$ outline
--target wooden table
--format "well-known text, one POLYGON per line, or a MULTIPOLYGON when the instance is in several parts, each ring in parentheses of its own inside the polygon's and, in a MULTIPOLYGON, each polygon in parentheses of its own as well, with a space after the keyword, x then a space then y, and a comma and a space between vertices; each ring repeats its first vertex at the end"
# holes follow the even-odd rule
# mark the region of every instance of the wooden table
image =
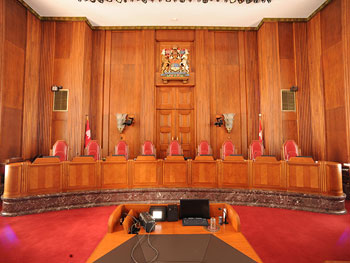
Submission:
MULTIPOLYGON (((148 211, 151 205, 160 205, 158 204, 126 204, 124 205, 119 205, 111 215, 108 224, 108 232, 95 249, 89 258, 87 262, 93 262, 128 240, 135 236, 134 234, 129 234, 127 233, 132 223, 132 216, 126 216, 123 225, 119 224, 121 216, 127 213, 134 216, 138 216, 139 213, 143 211, 148 211)), ((218 216, 222 214, 222 210, 218 208, 226 208, 228 212, 228 225, 220 225, 220 230, 212 234, 223 241, 257 262, 263 262, 240 231, 240 223, 239 216, 231 206, 227 204, 219 203, 221 204, 210 204, 210 217, 215 216, 218 222, 218 216)), ((153 235, 162 234, 211 234, 202 226, 182 226, 182 221, 180 220, 176 222, 157 222, 155 229, 151 234, 153 235)), ((141 227, 140 234, 146 234, 145 230, 141 227)))

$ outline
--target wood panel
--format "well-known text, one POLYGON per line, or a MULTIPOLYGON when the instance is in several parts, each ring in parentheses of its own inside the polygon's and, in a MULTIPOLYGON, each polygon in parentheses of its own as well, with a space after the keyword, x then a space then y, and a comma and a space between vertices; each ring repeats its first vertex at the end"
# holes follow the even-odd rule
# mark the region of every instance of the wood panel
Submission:
POLYGON ((25 70, 26 42, 27 19, 26 14, 26 9, 17 2, 18 1, 4 1, 3 5, 3 28, 1 40, 3 41, 2 46, 2 60, 3 65, 1 75, 2 82, 1 95, 1 118, 0 116, 1 123, 0 142, 2 149, 0 155, 0 159, 3 159, 22 155, 22 122, 24 78, 25 70))
POLYGON ((90 125, 92 138, 97 140, 102 147, 102 143, 103 135, 102 137, 103 125, 103 107, 104 103, 103 93, 104 75, 105 55, 106 35, 106 31, 97 30, 99 31, 93 31, 92 36, 92 62, 91 75, 90 98, 90 116, 89 123, 90 125))
POLYGON ((325 175, 324 173, 326 186, 325 192, 330 195, 341 196, 345 193, 343 193, 342 180, 340 175, 341 173, 341 166, 339 163, 329 162, 324 162, 325 170, 325 175))
POLYGON ((208 43, 207 45, 208 34, 209 34, 207 30, 196 30, 195 35, 195 43, 196 61, 192 60, 197 66, 196 75, 195 97, 196 127, 196 136, 195 148, 203 140, 207 140, 209 144, 211 143, 210 132, 210 127, 211 123, 210 119, 211 110, 210 105, 211 89, 209 81, 208 55, 208 43))
POLYGON ((248 146, 247 137, 247 96, 246 79, 246 75, 245 66, 246 68, 245 51, 246 41, 244 32, 239 32, 238 36, 239 44, 239 61, 240 75, 240 79, 239 81, 241 90, 240 91, 240 112, 241 142, 241 152, 240 152, 246 159, 247 157, 248 146))
POLYGON ((39 125, 38 129, 40 141, 39 146, 39 153, 45 155, 49 155, 49 151, 52 147, 51 140, 51 134, 52 112, 53 104, 52 93, 50 89, 53 84, 54 65, 55 47, 55 42, 51 40, 55 39, 56 29, 55 31, 56 24, 53 22, 46 21, 42 23, 42 32, 41 53, 40 64, 39 87, 39 94, 38 98, 39 102, 39 107, 38 111, 40 112, 39 125))
POLYGON ((218 187, 218 166, 216 161, 192 161, 191 168, 191 174, 192 186, 195 187, 205 187, 214 188, 218 187))
POLYGON ((195 37, 195 31, 193 30, 156 30, 155 39, 160 42, 173 41, 190 41, 190 42, 194 41, 195 37))
POLYGON ((139 154, 140 148, 140 114, 141 96, 144 85, 144 69, 143 71, 144 62, 143 58, 145 53, 143 35, 141 31, 127 31, 125 32, 112 32, 111 41, 111 61, 110 91, 109 98, 110 102, 109 109, 109 155, 117 143, 122 139, 128 143, 129 147, 129 157, 134 158, 139 154), (116 113, 122 113, 133 114, 135 117, 135 123, 131 126, 125 128, 121 136, 117 129, 116 113))
POLYGON ((169 161, 165 160, 164 162, 163 160, 163 166, 162 181, 164 186, 167 187, 188 187, 190 182, 188 177, 189 169, 189 165, 187 161, 169 161))
POLYGON ((295 157, 286 163, 287 177, 287 186, 288 190, 294 191, 307 192, 321 192, 321 185, 320 168, 320 164, 315 164, 311 158, 303 158, 306 159, 310 159, 303 163, 302 164, 300 159, 295 157))
POLYGON ((157 161, 136 161, 134 162, 133 163, 133 170, 132 183, 133 187, 137 188, 148 187, 158 187, 160 183, 160 179, 158 175, 162 173, 157 170, 161 168, 162 164, 161 162, 157 161))
POLYGON ((259 124, 260 102, 259 75, 258 60, 258 53, 257 32, 251 31, 247 31, 245 34, 245 61, 246 79, 247 101, 247 136, 248 146, 252 140, 257 140, 259 131, 259 124))
POLYGON ((6 198, 12 198, 21 196, 21 192, 23 192, 22 187, 23 167, 23 163, 16 163, 7 166, 4 183, 4 190, 3 197, 6 198))
POLYGON ((327 153, 327 160, 334 161, 346 162, 348 156, 346 147, 343 147, 347 140, 346 133, 346 116, 344 94, 345 96, 344 67, 342 38, 341 7, 341 1, 333 1, 321 14, 321 37, 323 52, 323 72, 325 100, 326 133, 327 153))
POLYGON ((252 168, 252 180, 251 187, 259 189, 259 188, 268 189, 285 189, 286 185, 286 176, 284 170, 284 163, 278 162, 275 157, 258 157, 254 163, 253 161, 252 168))
POLYGON ((168 87, 160 87, 156 89, 156 93, 157 109, 175 109, 176 107, 176 88, 168 87))
POLYGON ((75 157, 72 162, 67 162, 67 173, 64 179, 64 189, 68 191, 74 191, 83 190, 96 189, 99 180, 98 175, 98 163, 94 161, 93 157, 75 157))
POLYGON ((194 144, 194 115, 193 110, 178 110, 176 111, 175 112, 175 116, 176 128, 175 135, 177 138, 181 146, 183 151, 184 157, 191 158, 193 158, 195 153, 194 144))
POLYGON ((111 55, 112 39, 112 35, 111 31, 106 31, 105 48, 105 56, 104 54, 105 62, 104 66, 103 97, 103 104, 102 135, 103 136, 101 146, 102 144, 102 150, 103 156, 108 156, 110 151, 113 152, 114 150, 114 145, 110 150, 109 146, 110 118, 110 106, 111 102, 110 98, 111 80, 111 55))
POLYGON ((280 85, 281 81, 280 74, 279 44, 278 35, 278 23, 274 22, 269 23, 264 23, 258 32, 258 44, 259 66, 259 72, 260 100, 260 104, 262 116, 262 125, 264 128, 264 141, 266 153, 272 155, 279 156, 282 144, 282 125, 281 102, 281 89, 280 85))
MULTIPOLYGON (((4 0, 0 0, 0 102, 2 103, 3 82, 4 63, 3 59, 5 51, 4 48, 4 43, 5 35, 4 37, 5 27, 5 2, 4 0)), ((0 108, 0 127, 3 127, 1 126, 2 122, 2 108, 3 108, 1 103, 0 108)), ((2 129, 0 129, 0 143, 1 141, 2 133, 2 129)))
POLYGON ((28 159, 32 158, 38 154, 39 143, 38 132, 39 115, 38 108, 39 80, 40 64, 41 42, 41 21, 28 11, 27 12, 27 37, 25 70, 24 91, 23 116, 23 126, 24 128, 22 132, 22 156, 24 159, 28 159))
POLYGON ((308 22, 307 27, 308 51, 308 70, 309 74, 310 92, 310 113, 312 117, 311 120, 312 142, 312 155, 315 160, 325 160, 326 156, 326 138, 325 121, 324 98, 323 72, 322 63, 322 56, 321 37, 320 14, 317 14, 312 20, 308 22))
POLYGON ((167 150, 170 143, 174 138, 175 136, 175 111, 173 110, 157 110, 157 143, 156 141, 157 149, 157 157, 163 159, 167 156, 167 150))
POLYGON ((223 161, 222 164, 222 171, 219 177, 219 187, 228 188, 247 188, 249 185, 249 175, 248 162, 246 161, 223 161))
POLYGON ((31 195, 45 194, 47 193, 60 192, 62 191, 63 169, 63 163, 53 163, 49 164, 47 163, 45 164, 32 164, 28 165, 28 174, 31 175, 27 177, 27 193, 31 195))
MULTIPOLYGON (((295 67, 294 44, 294 37, 293 24, 286 22, 278 22, 278 40, 280 75, 280 89, 285 89, 289 90, 291 87, 296 85, 295 67)), ((293 111, 287 112, 282 112, 282 142, 290 139, 295 140, 297 144, 299 144, 298 135, 298 131, 297 112, 293 111)), ((281 99, 281 93, 280 96, 280 101, 281 99)), ((298 96, 295 97, 298 99, 298 96)))
POLYGON ((215 86, 213 100, 214 98, 215 108, 216 112, 214 114, 222 115, 224 113, 235 113, 233 127, 231 133, 228 133, 224 126, 220 128, 212 127, 216 130, 216 135, 212 144, 216 144, 213 148, 215 151, 214 155, 217 159, 220 155, 220 149, 224 141, 228 140, 232 140, 239 155, 242 151, 241 126, 241 97, 240 78, 239 55, 239 49, 238 32, 215 32, 214 37, 214 62, 215 67, 213 68, 215 76, 215 86))
POLYGON ((147 140, 155 142, 156 132, 156 118, 155 105, 156 101, 155 94, 155 82, 154 78, 155 72, 155 30, 142 30, 144 46, 144 76, 145 76, 143 86, 141 90, 141 94, 140 121, 140 144, 147 140))
POLYGON ((102 189, 126 188, 129 186, 128 177, 128 165, 126 161, 109 161, 107 160, 106 162, 102 162, 101 165, 101 185, 102 189))
POLYGON ((350 102, 349 104, 350 98, 350 6, 349 1, 343 0, 342 3, 342 34, 343 50, 344 72, 344 84, 345 92, 344 97, 345 101, 346 121, 347 119, 346 128, 347 150, 347 163, 350 163, 350 102))
POLYGON ((312 156, 312 145, 311 106, 310 97, 309 70, 307 38, 308 37, 307 30, 307 23, 294 23, 293 27, 294 29, 294 41, 295 49, 294 49, 296 76, 296 86, 299 88, 296 94, 297 102, 297 108, 298 130, 298 144, 302 151, 302 155, 307 156, 312 156))

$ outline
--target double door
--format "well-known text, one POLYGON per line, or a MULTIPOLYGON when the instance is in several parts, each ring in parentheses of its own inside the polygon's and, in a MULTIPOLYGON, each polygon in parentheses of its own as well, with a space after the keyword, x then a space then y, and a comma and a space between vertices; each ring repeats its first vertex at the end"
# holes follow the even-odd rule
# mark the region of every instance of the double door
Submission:
POLYGON ((157 88, 157 154, 158 158, 165 158, 167 155, 167 150, 169 145, 172 140, 177 140, 181 145, 185 157, 190 158, 194 158, 194 124, 193 101, 193 88, 188 87, 184 88, 157 88))

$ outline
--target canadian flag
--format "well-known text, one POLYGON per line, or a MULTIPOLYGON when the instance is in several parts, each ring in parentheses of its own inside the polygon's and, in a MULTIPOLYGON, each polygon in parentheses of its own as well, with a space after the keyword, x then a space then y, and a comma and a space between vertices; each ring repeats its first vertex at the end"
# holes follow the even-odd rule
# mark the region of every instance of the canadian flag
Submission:
POLYGON ((89 122, 88 115, 86 121, 85 137, 85 146, 86 148, 91 139, 91 131, 89 126, 89 122))
POLYGON ((262 143, 263 143, 263 136, 262 125, 261 114, 259 114, 259 142, 262 143))

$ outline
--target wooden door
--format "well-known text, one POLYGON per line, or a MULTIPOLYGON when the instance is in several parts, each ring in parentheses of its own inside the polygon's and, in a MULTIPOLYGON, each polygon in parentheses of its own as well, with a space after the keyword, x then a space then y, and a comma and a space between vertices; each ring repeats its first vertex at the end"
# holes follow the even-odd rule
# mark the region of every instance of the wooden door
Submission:
POLYGON ((175 135, 177 138, 182 147, 184 154, 185 157, 192 158, 194 157, 194 133, 193 129, 194 125, 193 110, 176 110, 175 117, 176 115, 176 126, 175 135))
POLYGON ((175 118, 174 114, 175 114, 174 110, 157 110, 157 158, 164 159, 167 155, 167 150, 169 145, 171 141, 175 136, 175 118))
POLYGON ((184 156, 190 158, 194 158, 194 129, 193 96, 193 88, 187 87, 159 87, 157 90, 157 143, 156 141, 157 149, 157 158, 165 158, 167 155, 167 150, 169 145, 172 140, 178 140, 181 145, 184 152, 184 156))

